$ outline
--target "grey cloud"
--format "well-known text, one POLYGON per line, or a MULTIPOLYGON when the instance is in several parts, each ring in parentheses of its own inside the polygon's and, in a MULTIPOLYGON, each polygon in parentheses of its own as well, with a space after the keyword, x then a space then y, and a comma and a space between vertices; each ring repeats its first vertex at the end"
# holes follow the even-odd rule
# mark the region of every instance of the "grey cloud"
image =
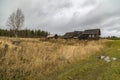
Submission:
POLYGON ((97 0, 85 0, 85 2, 81 5, 80 6, 80 7, 84 7, 93 5, 97 3, 97 0))
POLYGON ((0 8, 0 22, 1 22, 0 26, 5 26, 5 21, 9 15, 11 13, 17 9, 18 7, 22 9, 22 10, 25 15, 25 27, 33 29, 41 29, 46 30, 52 33, 56 33, 63 34, 66 32, 77 30, 82 30, 92 28, 101 28, 103 33, 102 36, 106 36, 110 34, 114 34, 118 36, 120 36, 120 35, 116 34, 119 33, 120 28, 120 10, 119 6, 120 2, 119 0, 13 0, 13 3, 10 2, 10 0, 2 0, 0 4, 2 4, 0 8))
MULTIPOLYGON (((113 28, 111 27, 113 27, 118 23, 119 23, 117 20, 115 24, 115 22, 111 22, 111 24, 108 24, 103 26, 103 24, 101 27, 102 22, 103 23, 108 19, 112 17, 120 16, 120 10, 116 7, 118 6, 112 5, 113 9, 111 9, 111 4, 110 6, 108 5, 106 9, 105 5, 106 7, 106 4, 99 4, 94 10, 90 11, 87 15, 82 17, 78 17, 74 15, 73 14, 73 19, 71 19, 71 20, 68 24, 72 25, 72 26, 76 25, 78 27, 84 28, 82 26, 86 27, 87 28, 96 28, 94 27, 98 28, 98 26, 101 28, 105 27, 109 27, 106 25, 112 25, 110 26, 109 26, 112 31, 113 28)), ((118 27, 114 29, 120 28, 118 27)))

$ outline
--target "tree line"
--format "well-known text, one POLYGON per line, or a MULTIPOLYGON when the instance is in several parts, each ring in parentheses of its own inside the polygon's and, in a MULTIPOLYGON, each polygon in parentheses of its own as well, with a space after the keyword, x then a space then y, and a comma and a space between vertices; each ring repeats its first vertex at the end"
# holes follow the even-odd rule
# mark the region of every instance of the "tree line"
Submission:
POLYGON ((24 37, 22 38, 28 37, 29 38, 33 38, 46 37, 49 33, 46 31, 45 31, 38 29, 40 30, 33 30, 27 29, 21 30, 17 30, 17 31, 14 35, 15 30, 11 29, 10 30, 4 29, 0 29, 0 36, 14 37, 16 37, 15 34, 19 37, 24 37))

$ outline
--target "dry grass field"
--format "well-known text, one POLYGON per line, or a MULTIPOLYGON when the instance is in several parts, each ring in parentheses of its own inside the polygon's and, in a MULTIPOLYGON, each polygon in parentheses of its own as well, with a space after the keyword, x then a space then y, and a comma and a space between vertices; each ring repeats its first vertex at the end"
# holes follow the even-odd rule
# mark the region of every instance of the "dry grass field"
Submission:
POLYGON ((45 80, 45 78, 47 78, 46 80, 48 80, 47 76, 48 77, 51 79, 49 80, 53 80, 53 78, 49 77, 51 75, 56 72, 55 76, 57 77, 57 73, 65 68, 70 65, 81 61, 84 60, 92 55, 93 55, 100 52, 100 50, 104 48, 104 46, 105 40, 91 41, 86 41, 72 40, 68 40, 60 39, 56 40, 52 39, 53 40, 47 40, 38 38, 34 39, 30 38, 9 38, 1 37, 0 40, 0 80, 45 80), (17 41, 21 41, 19 42, 17 44, 17 41))

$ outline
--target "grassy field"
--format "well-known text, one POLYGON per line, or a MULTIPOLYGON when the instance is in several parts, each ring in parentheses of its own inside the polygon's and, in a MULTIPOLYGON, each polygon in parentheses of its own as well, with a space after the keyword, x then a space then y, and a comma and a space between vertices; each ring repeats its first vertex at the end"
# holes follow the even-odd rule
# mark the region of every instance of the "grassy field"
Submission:
POLYGON ((120 45, 120 41, 118 40, 107 40, 89 41, 69 40, 60 39, 56 40, 50 40, 35 38, 37 39, 25 38, 7 38, 1 37, 0 40, 0 80, 120 80, 120 45), (116 61, 112 61, 108 63, 103 60, 100 60, 98 57, 103 54, 107 56, 114 57, 118 58, 117 59, 116 61), (16 41, 20 41, 20 43, 12 43, 16 41))

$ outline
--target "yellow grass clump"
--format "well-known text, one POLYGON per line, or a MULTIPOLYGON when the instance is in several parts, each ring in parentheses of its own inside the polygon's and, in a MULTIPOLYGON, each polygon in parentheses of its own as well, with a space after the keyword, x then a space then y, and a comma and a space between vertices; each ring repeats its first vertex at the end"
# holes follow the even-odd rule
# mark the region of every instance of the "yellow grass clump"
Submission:
POLYGON ((103 45, 105 41, 101 40, 95 41, 88 41, 70 40, 65 40, 61 39, 55 40, 48 40, 34 39, 28 38, 30 39, 16 38, 1 38, 0 43, 0 77, 2 76, 3 79, 15 79, 20 78, 28 80, 32 79, 33 77, 35 78, 40 77, 45 75, 49 75, 49 74, 54 72, 58 70, 59 69, 63 68, 69 64, 85 59, 94 54, 100 51, 104 46, 105 45, 103 45), (19 40, 21 41, 20 44, 18 44, 16 45, 11 42, 15 40, 19 40), (7 44, 7 48, 6 46, 7 44))

